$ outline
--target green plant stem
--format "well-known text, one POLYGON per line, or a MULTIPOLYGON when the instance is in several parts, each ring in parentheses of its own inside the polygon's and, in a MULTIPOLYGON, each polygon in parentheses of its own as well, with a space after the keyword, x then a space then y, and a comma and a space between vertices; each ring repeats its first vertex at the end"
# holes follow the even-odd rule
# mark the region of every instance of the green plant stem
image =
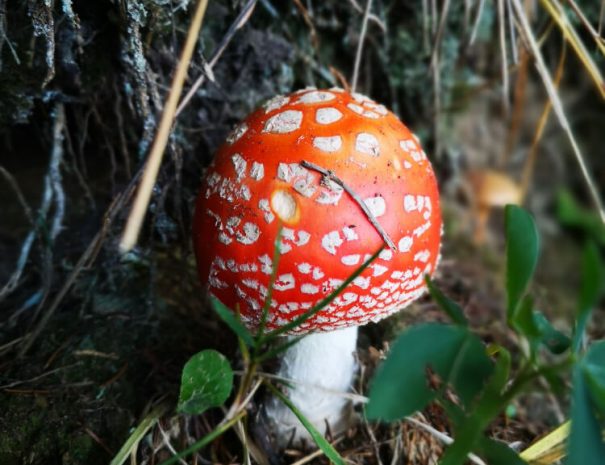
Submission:
POLYGON ((504 395, 506 403, 510 402, 517 396, 532 382, 548 373, 555 373, 564 371, 570 368, 574 364, 574 360, 571 357, 557 364, 539 368, 534 371, 529 371, 529 368, 516 377, 512 384, 508 387, 504 395))
POLYGON ((120 465, 124 463, 133 450, 135 450, 140 441, 160 417, 168 411, 168 403, 162 403, 156 407, 148 414, 145 417, 132 433, 119 451, 110 463, 110 465, 120 465))
POLYGON ((229 420, 222 423, 211 432, 198 441, 196 442, 186 449, 160 464, 161 465, 169 465, 175 463, 181 459, 194 453, 207 445, 230 429, 246 415, 246 411, 243 410, 229 420))

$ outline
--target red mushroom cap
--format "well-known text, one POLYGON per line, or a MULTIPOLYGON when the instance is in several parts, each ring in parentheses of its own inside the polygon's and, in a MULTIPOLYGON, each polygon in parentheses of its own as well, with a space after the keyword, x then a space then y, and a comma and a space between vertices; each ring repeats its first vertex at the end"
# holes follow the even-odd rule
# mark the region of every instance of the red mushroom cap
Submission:
POLYGON ((233 310, 238 304, 243 319, 253 329, 258 321, 270 281, 274 241, 282 224, 281 254, 267 328, 276 328, 302 314, 328 295, 385 242, 356 201, 343 188, 314 169, 300 165, 303 160, 331 171, 358 195, 396 246, 396 251, 388 248, 327 307, 292 332, 299 333, 332 330, 379 320, 407 305, 425 291, 424 274, 433 272, 438 261, 442 225, 437 184, 432 168, 416 137, 386 108, 359 94, 349 94, 340 89, 320 90, 307 89, 285 96, 275 97, 253 113, 232 132, 207 171, 197 202, 194 220, 194 244, 200 277, 213 295, 233 310))

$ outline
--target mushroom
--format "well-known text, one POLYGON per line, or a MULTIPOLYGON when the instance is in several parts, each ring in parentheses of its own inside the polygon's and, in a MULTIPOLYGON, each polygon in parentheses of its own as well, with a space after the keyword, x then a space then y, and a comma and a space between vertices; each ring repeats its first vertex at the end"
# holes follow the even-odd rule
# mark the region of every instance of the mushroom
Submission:
MULTIPOLYGON (((205 174, 194 212, 194 245, 201 282, 207 284, 210 293, 231 309, 239 308, 244 323, 253 330, 258 325, 272 272, 274 242, 281 227, 280 259, 266 328, 275 330, 308 310, 332 292, 381 246, 385 246, 377 259, 324 309, 289 333, 309 334, 283 354, 278 376, 295 381, 287 390, 289 398, 322 433, 328 423, 332 432, 347 426, 347 403, 341 394, 350 389, 356 366, 354 356, 358 326, 384 318, 409 304, 426 291, 424 275, 433 273, 438 261, 442 226, 437 185, 433 170, 416 137, 385 107, 360 94, 337 89, 321 90, 310 88, 274 98, 248 116, 228 137, 205 174)), ((289 409, 275 399, 264 406, 265 412, 281 438, 305 437, 305 431, 289 409)))

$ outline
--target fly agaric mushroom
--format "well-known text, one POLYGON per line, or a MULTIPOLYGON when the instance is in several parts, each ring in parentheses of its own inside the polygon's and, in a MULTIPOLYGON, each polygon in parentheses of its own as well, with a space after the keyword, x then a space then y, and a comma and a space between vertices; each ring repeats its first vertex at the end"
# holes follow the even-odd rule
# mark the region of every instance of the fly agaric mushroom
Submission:
MULTIPOLYGON (((205 175, 196 206, 194 221, 194 244, 200 277, 214 296, 231 309, 239 308, 243 320, 253 331, 258 323, 271 279, 274 242, 281 227, 280 259, 266 328, 275 329, 301 315, 331 293, 374 252, 387 243, 377 259, 332 302, 289 334, 309 334, 283 355, 278 376, 300 382, 287 390, 291 401, 323 432, 327 421, 333 432, 344 425, 346 401, 326 391, 348 391, 355 371, 354 353, 358 326, 382 319, 411 303, 425 291, 424 275, 432 273, 438 260, 442 226, 437 185, 433 170, 416 137, 388 109, 357 93, 350 94, 340 89, 318 90, 312 88, 274 98, 248 116, 228 137, 205 175)), ((282 437, 289 437, 293 427, 299 437, 306 435, 299 422, 287 408, 277 401, 265 405, 268 419, 282 431, 282 437)))

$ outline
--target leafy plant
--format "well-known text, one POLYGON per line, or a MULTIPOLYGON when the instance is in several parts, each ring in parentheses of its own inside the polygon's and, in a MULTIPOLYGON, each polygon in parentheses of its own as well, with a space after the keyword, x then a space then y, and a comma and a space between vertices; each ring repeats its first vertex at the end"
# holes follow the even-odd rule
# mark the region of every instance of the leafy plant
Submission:
MULTIPOLYGON (((557 385, 563 377, 571 375, 573 382, 571 416, 572 426, 555 430, 557 440, 547 447, 555 451, 570 430, 567 465, 599 464, 605 454, 601 431, 605 414, 605 341, 595 342, 584 352, 583 341, 592 310, 602 294, 605 274, 597 247, 590 243, 584 249, 582 264, 582 281, 573 335, 567 335, 553 327, 547 317, 536 308, 530 292, 532 278, 538 262, 539 237, 532 217, 520 207, 508 206, 506 210, 506 322, 517 337, 520 355, 513 357, 506 348, 496 344, 486 346, 472 331, 461 307, 450 299, 426 277, 427 287, 434 300, 451 319, 453 324, 424 323, 412 327, 400 335, 372 381, 366 413, 369 420, 397 421, 424 408, 431 402, 438 402, 444 409, 452 423, 454 442, 445 450, 440 465, 455 465, 465 463, 470 452, 483 456, 491 465, 532 463, 534 449, 544 453, 544 447, 533 448, 520 456, 505 444, 488 437, 485 433, 491 422, 540 378, 557 385), (544 356, 547 352, 559 356, 555 358, 544 356)), ((244 371, 224 420, 205 437, 162 464, 167 465, 194 453, 237 424, 246 416, 247 400, 261 382, 293 411, 321 450, 332 463, 341 464, 346 462, 294 405, 267 380, 258 377, 257 369, 262 362, 279 354, 300 339, 292 338, 288 343, 278 342, 279 336, 310 318, 326 306, 376 259, 380 249, 360 267, 328 297, 286 327, 270 331, 266 330, 270 306, 265 304, 258 332, 254 335, 243 325, 238 315, 213 298, 211 302, 216 313, 238 337, 244 364, 244 371)), ((224 405, 233 388, 233 373, 228 360, 215 350, 205 350, 193 356, 183 370, 178 412, 197 415, 209 408, 224 405)), ((269 284, 274 284, 279 257, 279 236, 275 242, 274 267, 269 284)), ((558 450, 553 456, 559 458, 558 450)))
MULTIPOLYGON (((224 419, 212 432, 192 445, 161 464, 166 465, 173 463, 196 452, 239 422, 245 417, 248 398, 255 388, 258 366, 264 361, 274 357, 296 343, 301 338, 292 338, 287 342, 281 342, 279 337, 303 323, 328 305, 378 257, 383 248, 378 250, 337 288, 329 295, 304 314, 278 329, 267 331, 266 324, 268 320, 272 291, 278 269, 281 234, 278 234, 274 244, 273 268, 269 284, 269 290, 256 333, 252 334, 241 321, 238 312, 234 312, 212 296, 211 305, 215 312, 238 337, 244 363, 244 371, 231 404, 224 419)), ((181 391, 177 411, 186 414, 200 414, 210 408, 223 405, 228 399, 233 387, 233 372, 229 361, 221 354, 213 350, 205 350, 194 355, 186 364, 182 372, 181 391)), ((269 380, 263 379, 264 383, 299 419, 323 453, 335 464, 345 464, 344 460, 333 447, 289 400, 274 387, 269 380)))
POLYGON ((366 412, 369 419, 394 421, 425 407, 431 401, 438 401, 448 414, 452 424, 455 441, 446 450, 440 464, 445 465, 464 464, 470 451, 482 455, 491 463, 521 464, 525 462, 510 448, 485 436, 485 428, 521 394, 541 377, 553 384, 572 370, 574 384, 571 413, 572 421, 568 464, 602 463, 605 450, 601 435, 602 418, 605 411, 605 342, 594 343, 584 355, 580 349, 590 314, 603 290, 603 272, 598 251, 594 245, 587 245, 584 252, 582 271, 583 276, 574 335, 570 337, 555 329, 546 316, 535 308, 534 301, 528 291, 538 260, 539 238, 533 218, 521 207, 507 206, 506 211, 506 261, 507 325, 516 333, 521 355, 513 359, 507 349, 498 345, 485 346, 470 330, 461 308, 447 297, 427 278, 428 289, 435 301, 452 320, 453 324, 423 324, 409 328, 396 340, 386 360, 379 369, 372 383, 366 412), (553 363, 551 357, 544 357, 544 351, 563 356, 553 363), (428 382, 427 371, 438 376, 439 382, 428 382), (446 393, 454 393, 458 401, 453 403, 446 393))

